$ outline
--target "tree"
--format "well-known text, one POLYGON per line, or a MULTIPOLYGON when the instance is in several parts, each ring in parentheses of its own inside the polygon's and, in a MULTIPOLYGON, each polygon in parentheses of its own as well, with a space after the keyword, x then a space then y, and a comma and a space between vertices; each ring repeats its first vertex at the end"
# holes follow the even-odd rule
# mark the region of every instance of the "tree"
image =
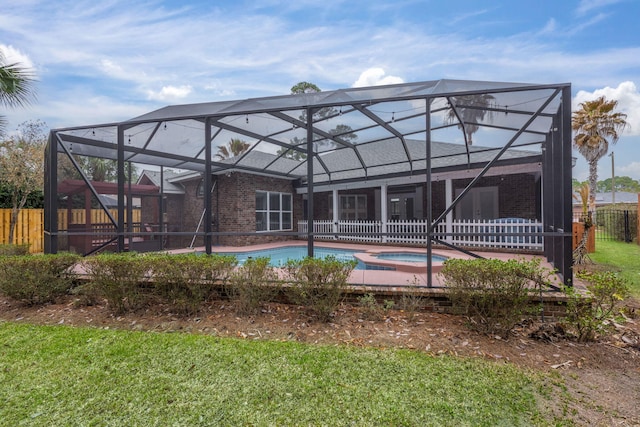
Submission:
MULTIPOLYGON (((330 129, 328 133, 346 142, 354 143, 357 138, 357 136, 349 125, 339 124, 334 128, 330 129)), ((291 94, 304 94, 321 92, 321 89, 316 85, 310 82, 302 81, 291 87, 291 94)), ((313 121, 315 122, 327 119, 338 114, 335 108, 331 107, 323 107, 313 113, 313 121)), ((306 160, 306 154, 299 151, 282 147, 278 152, 278 154, 291 159, 301 161, 306 160)), ((336 145, 332 140, 320 137, 317 142, 313 141, 316 145, 316 149, 326 148, 328 149, 332 148, 336 145)), ((290 142, 291 145, 305 147, 307 139, 295 137, 290 142)), ((300 121, 307 122, 306 111, 303 111, 299 118, 300 121)))
POLYGON ((304 81, 298 83, 291 87, 291 94, 314 93, 322 92, 321 91, 321 89, 316 85, 312 83, 304 81))
MULTIPOLYGON (((31 100, 33 96, 33 87, 34 79, 30 71, 16 63, 7 63, 3 53, 0 50, 0 106, 12 108, 27 105, 31 100)), ((0 137, 4 136, 6 125, 7 123, 4 116, 0 116, 0 137)))
POLYGON ((215 157, 221 160, 230 159, 241 155, 247 151, 252 146, 248 143, 240 139, 236 138, 232 138, 227 144, 218 147, 218 152, 215 157))
MULTIPOLYGON (((74 155, 74 159, 80 168, 90 181, 105 182, 117 182, 117 161, 115 160, 74 155)), ((60 179, 82 179, 81 175, 70 160, 66 156, 59 159, 58 164, 60 179)), ((136 166, 127 161, 124 166, 125 170, 125 177, 128 178, 129 174, 129 168, 131 168, 132 182, 137 181, 138 175, 136 166)))
POLYGON ((594 100, 581 103, 579 109, 573 113, 572 122, 572 129, 575 133, 574 140, 574 145, 589 164, 589 208, 595 211, 595 197, 597 190, 597 166, 598 160, 607 154, 610 143, 615 144, 619 138, 620 133, 624 130, 627 124, 626 120, 627 114, 614 111, 617 105, 617 100, 608 101, 602 96, 594 100))
POLYGON ((582 186, 583 183, 576 179, 577 178, 572 178, 572 187, 574 190, 574 191, 578 189, 582 186))
MULTIPOLYGON (((281 147, 276 154, 281 155, 285 158, 288 158, 293 160, 302 161, 306 160, 307 156, 305 152, 300 151, 291 149, 285 147, 281 147)), ((306 138, 301 138, 295 137, 290 140, 290 145, 296 146, 300 146, 304 149, 306 149, 305 144, 306 146, 306 138)))
POLYGON ((0 143, 0 180, 6 188, 11 202, 11 212, 9 238, 9 243, 14 243, 14 232, 20 210, 24 207, 32 193, 43 189, 44 167, 44 149, 47 138, 45 131, 46 125, 40 121, 29 121, 19 125, 18 134, 0 143))
MULTIPOLYGON (((640 192, 640 182, 630 177, 626 176, 615 176, 615 191, 630 192, 640 192)), ((612 178, 608 178, 603 181, 597 181, 597 188, 599 192, 612 192, 612 178)))
POLYGON ((463 129, 466 135, 468 145, 472 145, 472 135, 479 130, 479 124, 485 117, 488 111, 487 109, 495 98, 489 94, 480 94, 476 95, 471 95, 452 97, 448 100, 451 106, 447 113, 446 122, 450 124, 457 123, 458 128, 463 129))

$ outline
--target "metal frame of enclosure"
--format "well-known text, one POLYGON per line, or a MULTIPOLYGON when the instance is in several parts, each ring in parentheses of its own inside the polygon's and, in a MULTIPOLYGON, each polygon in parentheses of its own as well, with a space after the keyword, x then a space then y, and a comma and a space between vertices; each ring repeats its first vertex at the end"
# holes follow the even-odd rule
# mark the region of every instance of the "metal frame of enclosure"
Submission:
MULTIPOLYGON (((202 173, 205 189, 212 189, 214 176, 236 171, 291 180, 300 191, 313 196, 315 187, 388 179, 405 176, 424 176, 428 224, 426 251, 430 256, 433 244, 446 244, 446 233, 436 232, 436 227, 474 185, 493 168, 535 163, 540 165, 542 180, 541 188, 544 253, 567 285, 572 281, 571 214, 571 84, 535 84, 450 80, 421 82, 219 102, 169 106, 126 121, 51 130, 46 154, 45 199, 45 252, 57 253, 60 240, 74 233, 70 230, 61 230, 58 212, 67 203, 72 206, 72 197, 60 194, 60 163, 71 164, 77 171, 76 178, 85 182, 87 194, 106 212, 110 211, 79 163, 78 158, 104 158, 116 164, 115 191, 117 211, 107 216, 113 228, 112 243, 119 252, 127 250, 126 240, 131 237, 131 179, 127 179, 127 164, 132 163, 202 173), (473 171, 469 185, 438 215, 431 214, 431 192, 433 176, 454 171, 473 171), (217 148, 238 137, 251 146, 241 155, 225 159, 216 158, 217 148), (447 143, 451 150, 434 154, 433 147, 437 143, 447 143)), ((211 253, 216 232, 212 226, 212 192, 204 191, 204 229, 200 231, 207 253, 211 253)), ((307 197, 308 231, 305 235, 310 257, 314 253, 313 197, 307 197)), ((165 238, 182 233, 161 228, 152 232, 165 238)), ((160 197, 160 215, 164 208, 160 197)), ((291 235, 295 232, 274 232, 291 235)))

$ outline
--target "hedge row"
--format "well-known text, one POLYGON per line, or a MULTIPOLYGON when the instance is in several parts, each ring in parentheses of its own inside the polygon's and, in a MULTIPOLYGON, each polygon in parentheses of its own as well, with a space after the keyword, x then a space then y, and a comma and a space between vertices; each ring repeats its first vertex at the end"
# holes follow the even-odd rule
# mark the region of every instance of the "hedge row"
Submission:
MULTIPOLYGON (((75 294, 84 305, 106 300, 113 313, 121 314, 156 304, 167 304, 173 312, 188 315, 197 313, 202 304, 213 299, 228 298, 234 301, 237 311, 243 315, 258 312, 264 303, 272 302, 278 293, 293 303, 305 306, 321 321, 328 321, 344 298, 350 273, 355 267, 355 262, 341 262, 334 258, 291 260, 281 269, 270 268, 268 258, 250 259, 240 266, 234 256, 185 254, 179 255, 157 254, 105 254, 84 258, 69 253, 52 255, 0 255, 0 293, 29 305, 52 302, 65 294, 75 294)), ((488 259, 464 260, 451 259, 446 261, 441 272, 453 310, 469 319, 469 325, 480 333, 507 335, 523 320, 537 315, 536 307, 531 307, 531 294, 549 287, 552 272, 540 266, 538 261, 512 260, 504 261, 488 259)), ((576 338, 582 341, 593 340, 618 312, 617 306, 628 294, 627 284, 615 273, 594 273, 580 277, 590 283, 586 294, 580 294, 571 288, 564 290, 567 297, 567 327, 575 331, 576 338)), ((381 307, 372 295, 365 295, 359 303, 372 316, 392 306, 386 300, 381 307)), ((401 301, 405 310, 417 311, 422 297, 408 293, 401 301)))
POLYGON ((353 262, 343 262, 330 258, 324 260, 308 258, 289 262, 279 277, 266 258, 251 259, 240 266, 234 256, 185 254, 177 255, 160 254, 110 253, 84 258, 71 254, 41 255, 0 255, 0 269, 6 273, 0 277, 0 293, 29 305, 49 303, 66 294, 75 294, 83 304, 93 304, 105 299, 112 312, 119 314, 136 310, 155 304, 168 304, 174 312, 189 315, 195 314, 204 302, 227 296, 235 301, 239 312, 250 313, 258 311, 263 304, 272 300, 277 292, 285 291, 290 300, 306 306, 322 320, 328 320, 341 301, 346 290, 348 276, 355 266, 353 262))

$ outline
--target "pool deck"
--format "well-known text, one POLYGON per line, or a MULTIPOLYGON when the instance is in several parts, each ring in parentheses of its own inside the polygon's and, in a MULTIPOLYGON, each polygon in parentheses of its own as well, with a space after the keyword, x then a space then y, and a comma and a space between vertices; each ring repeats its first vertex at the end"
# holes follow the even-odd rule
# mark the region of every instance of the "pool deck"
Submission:
MULTIPOLYGON (((315 242, 314 247, 338 248, 348 250, 354 250, 358 252, 357 258, 366 263, 385 266, 392 265, 399 267, 396 271, 382 270, 354 270, 349 277, 349 283, 356 286, 398 288, 409 286, 427 286, 427 280, 426 263, 412 263, 393 261, 384 261, 376 259, 374 254, 386 252, 394 252, 413 253, 426 255, 426 249, 414 247, 359 244, 335 242, 315 242)), ((306 241, 291 241, 238 247, 226 246, 213 246, 213 252, 245 252, 274 249, 285 246, 307 246, 306 241)), ((520 254, 499 252, 488 252, 474 251, 477 255, 487 258, 506 260, 511 259, 540 259, 541 266, 552 269, 551 264, 546 261, 543 256, 537 255, 520 254)), ((432 254, 452 258, 469 259, 472 258, 458 251, 439 249, 433 249, 432 254)), ((441 277, 438 273, 442 264, 435 261, 432 266, 432 287, 443 287, 441 277)), ((172 253, 204 252, 204 246, 190 249, 171 250, 172 253)))

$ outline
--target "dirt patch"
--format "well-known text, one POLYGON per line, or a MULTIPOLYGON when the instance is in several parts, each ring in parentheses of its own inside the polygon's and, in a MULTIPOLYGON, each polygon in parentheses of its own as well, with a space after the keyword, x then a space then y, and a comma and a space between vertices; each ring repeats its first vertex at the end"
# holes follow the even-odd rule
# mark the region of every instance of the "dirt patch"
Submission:
POLYGON ((38 307, 26 307, 9 299, 0 298, 0 319, 8 321, 150 331, 175 331, 237 337, 243 339, 293 340, 307 343, 406 348, 437 355, 445 354, 466 357, 478 357, 500 363, 511 363, 531 370, 557 373, 563 380, 549 386, 557 416, 571 418, 577 425, 640 426, 640 321, 631 308, 626 323, 612 326, 612 332, 595 343, 582 344, 563 338, 563 331, 552 325, 530 322, 515 329, 508 339, 480 335, 469 330, 465 325, 465 319, 459 316, 426 312, 386 311, 376 319, 368 319, 359 307, 344 304, 330 323, 319 323, 307 314, 303 308, 284 304, 269 304, 260 314, 253 316, 238 316, 229 301, 217 301, 204 308, 198 316, 186 318, 175 315, 161 306, 137 313, 114 316, 104 304, 78 307, 72 297, 55 304, 38 307))

